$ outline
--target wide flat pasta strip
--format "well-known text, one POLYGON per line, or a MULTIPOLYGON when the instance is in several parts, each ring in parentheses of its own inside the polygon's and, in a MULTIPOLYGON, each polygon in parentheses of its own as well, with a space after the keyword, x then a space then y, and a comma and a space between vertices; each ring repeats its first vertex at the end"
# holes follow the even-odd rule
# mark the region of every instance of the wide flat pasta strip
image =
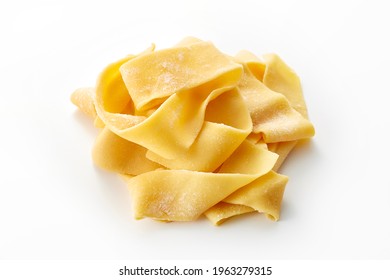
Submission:
POLYGON ((263 140, 267 143, 286 141, 291 141, 299 139, 308 138, 314 136, 314 129, 311 123, 295 110, 291 106, 286 97, 280 93, 274 92, 268 88, 262 83, 256 79, 254 75, 250 71, 248 67, 244 64, 244 72, 239 84, 238 87, 245 100, 253 122, 253 132, 262 134, 263 140))
MULTIPOLYGON (((307 120, 308 118, 307 106, 304 99, 301 85, 299 77, 296 74, 280 57, 274 54, 268 54, 263 56, 266 64, 266 69, 263 80, 265 85, 271 89, 284 95, 296 110, 302 114, 307 120)), ((288 155, 299 141, 288 141, 286 142, 277 143, 277 145, 271 145, 270 149, 279 155, 278 161, 275 165, 274 170, 278 170, 288 155)))
POLYGON ((243 176, 235 174, 221 174, 197 172, 184 170, 164 170, 160 171, 154 171, 142 174, 127 181, 131 192, 134 216, 138 219, 147 217, 159 220, 174 221, 189 221, 196 220, 205 211, 236 190, 249 183, 253 178, 250 176, 243 176))
MULTIPOLYGON (((268 87, 286 96, 286 97, 295 109, 303 115, 308 120, 308 116, 307 107, 303 95, 302 89, 299 78, 294 71, 275 54, 266 54, 264 58, 266 65, 266 70, 264 74, 264 84, 268 87)), ((277 162, 275 165, 274 170, 278 170, 288 155, 299 141, 289 141, 276 144, 276 147, 272 147, 269 149, 280 155, 277 162)))
POLYGON ((296 74, 279 56, 275 54, 267 54, 263 56, 266 66, 263 79, 263 83, 269 88, 274 91, 278 92, 284 95, 288 99, 292 106, 295 110, 302 114, 302 116, 308 119, 307 107, 304 99, 301 85, 299 77, 296 74))
POLYGON ((120 69, 123 79, 135 105, 138 110, 145 110, 160 104, 168 97, 174 93, 191 90, 200 86, 204 87, 206 92, 221 87, 234 85, 241 74, 241 66, 224 55, 210 43, 206 42, 200 42, 188 45, 162 50, 138 57, 122 65, 120 69))
POLYGON ((270 171, 277 159, 277 155, 266 150, 258 148, 246 140, 222 166, 219 173, 199 172, 183 170, 159 170, 146 173, 130 178, 127 182, 132 194, 134 214, 136 218, 148 217, 160 220, 177 221, 189 221, 197 219, 201 214, 214 205, 237 190, 270 171))

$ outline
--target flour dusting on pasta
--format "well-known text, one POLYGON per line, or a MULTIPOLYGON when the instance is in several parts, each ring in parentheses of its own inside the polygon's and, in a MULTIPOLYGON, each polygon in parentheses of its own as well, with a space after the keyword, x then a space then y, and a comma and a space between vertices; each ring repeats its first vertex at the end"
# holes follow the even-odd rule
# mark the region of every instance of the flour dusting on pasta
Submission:
POLYGON ((267 54, 261 59, 247 51, 241 51, 234 57, 223 54, 212 43, 189 37, 171 48, 156 51, 154 45, 138 55, 130 55, 107 66, 98 77, 96 88, 78 88, 72 95, 71 100, 82 111, 92 118, 96 127, 101 130, 93 148, 93 157, 95 164, 106 170, 118 173, 128 186, 132 198, 133 214, 136 219, 147 218, 164 221, 193 221, 204 215, 217 226, 232 217, 256 211, 275 221, 279 219, 283 195, 288 178, 277 172, 289 153, 299 141, 314 136, 314 128, 307 116, 307 111, 298 76, 276 54, 267 54))

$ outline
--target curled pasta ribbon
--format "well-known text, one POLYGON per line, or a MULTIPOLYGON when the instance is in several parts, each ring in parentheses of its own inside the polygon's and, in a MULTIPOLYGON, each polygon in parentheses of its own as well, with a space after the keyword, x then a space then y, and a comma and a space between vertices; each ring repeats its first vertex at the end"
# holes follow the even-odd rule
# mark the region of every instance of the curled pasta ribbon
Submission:
POLYGON ((259 149, 248 141, 244 141, 243 143, 221 167, 218 173, 206 172, 197 172, 185 170, 161 170, 153 171, 134 177, 128 178, 127 181, 132 194, 134 214, 136 218, 150 217, 156 219, 166 221, 188 221, 195 220, 208 209, 241 188, 247 185, 268 172, 273 166, 277 159, 277 155, 264 149, 259 149))
POLYGON ((135 58, 122 65, 120 70, 124 81, 137 110, 143 111, 160 104, 168 97, 174 93, 185 92, 195 93, 198 95, 207 94, 214 89, 227 86, 234 86, 240 77, 242 67, 217 50, 211 43, 201 41, 182 45, 183 43, 176 47, 146 54, 135 58))
POLYGON ((107 66, 99 76, 96 88, 87 88, 76 90, 71 99, 80 109, 95 120, 95 126, 102 128, 93 148, 93 159, 97 165, 107 170, 121 174, 131 191, 134 216, 138 219, 147 217, 163 221, 192 221, 204 214, 216 225, 233 216, 255 211, 263 213, 272 220, 279 220, 282 197, 288 178, 275 172, 298 140, 313 136, 314 128, 307 118, 307 113, 297 76, 276 56, 270 55, 261 60, 249 52, 241 52, 234 58, 221 53, 213 44, 194 38, 186 38, 172 48, 156 51, 153 46, 139 55, 130 55, 107 66))

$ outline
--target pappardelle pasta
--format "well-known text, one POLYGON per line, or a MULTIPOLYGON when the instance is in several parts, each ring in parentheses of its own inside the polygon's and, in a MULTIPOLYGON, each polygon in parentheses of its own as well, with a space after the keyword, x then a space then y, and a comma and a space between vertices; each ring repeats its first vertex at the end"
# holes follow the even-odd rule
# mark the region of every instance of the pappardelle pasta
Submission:
POLYGON ((212 43, 189 37, 170 48, 156 51, 154 45, 138 55, 129 55, 107 66, 100 75, 94 88, 81 88, 72 93, 71 100, 82 111, 92 118, 96 127, 101 130, 94 145, 92 155, 96 165, 106 170, 119 173, 131 192, 133 212, 136 219, 147 218, 164 221, 194 221, 204 214, 215 226, 234 216, 256 211, 275 221, 279 219, 283 194, 289 178, 276 172, 298 141, 312 137, 315 129, 309 119, 298 76, 275 54, 264 55, 261 59, 249 52, 242 51, 233 57, 223 54, 212 43))

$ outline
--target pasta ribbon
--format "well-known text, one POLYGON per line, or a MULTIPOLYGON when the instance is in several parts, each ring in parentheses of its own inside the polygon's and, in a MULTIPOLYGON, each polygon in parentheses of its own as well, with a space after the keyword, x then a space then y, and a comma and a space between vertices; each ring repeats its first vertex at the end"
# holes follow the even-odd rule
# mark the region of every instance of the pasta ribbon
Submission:
POLYGON ((199 172, 184 170, 159 170, 153 171, 127 179, 127 182, 133 197, 133 207, 136 218, 150 217, 155 219, 167 221, 188 221, 195 220, 208 209, 239 189, 270 171, 277 159, 277 155, 264 149, 260 149, 246 140, 222 166, 218 173, 206 172, 199 172))

